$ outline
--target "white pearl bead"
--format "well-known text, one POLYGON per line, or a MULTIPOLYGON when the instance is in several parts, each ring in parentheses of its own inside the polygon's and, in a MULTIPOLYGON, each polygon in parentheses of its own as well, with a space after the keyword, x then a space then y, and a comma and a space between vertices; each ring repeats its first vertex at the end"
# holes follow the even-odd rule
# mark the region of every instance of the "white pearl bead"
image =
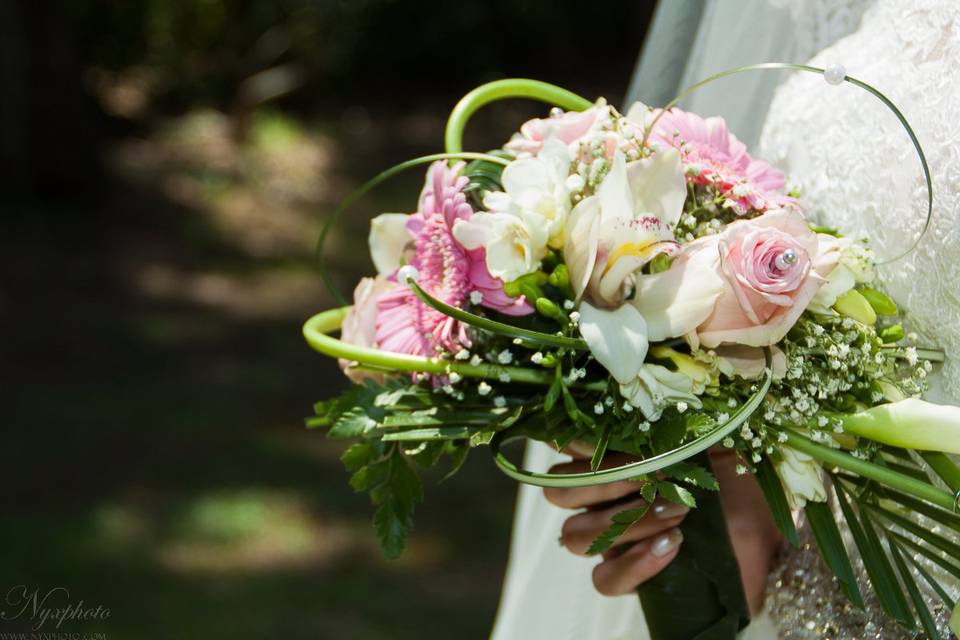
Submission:
POLYGON ((418 269, 411 265, 404 265, 397 271, 397 282, 403 285, 407 285, 408 281, 417 282, 419 275, 418 269))
POLYGON ((846 70, 844 66, 840 64, 833 64, 826 68, 823 75, 826 82, 832 85, 838 85, 842 83, 846 76, 846 70))

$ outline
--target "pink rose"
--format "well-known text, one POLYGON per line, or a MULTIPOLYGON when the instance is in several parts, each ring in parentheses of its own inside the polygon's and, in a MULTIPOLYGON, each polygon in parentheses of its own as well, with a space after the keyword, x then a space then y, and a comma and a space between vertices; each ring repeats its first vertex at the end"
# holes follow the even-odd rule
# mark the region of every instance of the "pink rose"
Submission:
POLYGON ((535 155, 539 152, 544 141, 548 136, 552 136, 567 144, 571 144, 588 135, 601 118, 609 112, 607 107, 595 106, 581 112, 566 112, 543 119, 538 118, 530 120, 523 124, 519 133, 505 145, 506 149, 516 152, 527 152, 535 155))
POLYGON ((780 341, 795 323, 838 262, 839 255, 832 237, 817 234, 810 230, 802 214, 792 209, 773 210, 755 219, 733 222, 719 235, 705 237, 686 245, 678 258, 667 271, 638 279, 635 305, 647 321, 652 341, 694 332, 704 347, 713 348, 725 343, 758 347, 772 345, 780 341))
MULTIPOLYGON (((375 347, 377 312, 377 303, 385 294, 399 286, 396 282, 390 281, 381 275, 374 278, 362 278, 354 291, 354 304, 347 313, 341 325, 341 341, 363 347, 375 347)), ((359 372, 352 368, 356 366, 356 362, 339 359, 338 364, 346 376, 355 383, 360 383, 365 378, 369 377, 378 378, 372 374, 359 372)))

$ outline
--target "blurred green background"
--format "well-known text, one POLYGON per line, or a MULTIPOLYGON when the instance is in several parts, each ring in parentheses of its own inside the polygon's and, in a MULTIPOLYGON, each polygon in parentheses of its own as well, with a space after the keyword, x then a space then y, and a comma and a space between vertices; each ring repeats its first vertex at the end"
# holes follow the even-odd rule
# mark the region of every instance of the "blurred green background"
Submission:
MULTIPOLYGON (((372 535, 366 498, 352 494, 338 459, 344 445, 302 427, 313 402, 346 386, 334 363, 308 350, 299 333, 304 318, 332 304, 316 273, 312 248, 325 214, 364 179, 402 159, 440 150, 445 117, 458 98, 475 85, 501 77, 534 76, 619 105, 654 4, 639 2, 300 0, 75 0, 65 3, 9 0, 0 4, 0 207, 4 227, 0 237, 0 351, 0 466, 5 480, 0 511, 0 595, 21 584, 43 593, 64 586, 72 601, 111 609, 108 620, 64 623, 58 631, 122 638, 485 638, 492 623, 507 555, 515 488, 479 451, 456 478, 438 486, 430 477, 407 555, 393 562, 384 560, 372 535)), ((416 171, 396 179, 360 203, 330 241, 333 272, 344 291, 371 268, 365 245, 367 222, 376 213, 414 208, 423 175, 416 171)), ((543 105, 516 102, 496 104, 479 114, 467 133, 467 149, 497 147, 526 118, 546 112, 543 105)), ((15 616, 8 600, 0 615, 0 632, 32 630, 37 621, 15 616)))

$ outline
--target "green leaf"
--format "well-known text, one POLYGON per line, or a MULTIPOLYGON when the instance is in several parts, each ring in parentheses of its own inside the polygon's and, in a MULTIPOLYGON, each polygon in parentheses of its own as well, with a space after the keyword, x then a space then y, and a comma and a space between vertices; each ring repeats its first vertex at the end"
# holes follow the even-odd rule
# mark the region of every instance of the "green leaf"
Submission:
POLYGON ((678 447, 683 441, 686 434, 686 422, 681 415, 667 413, 661 417, 652 433, 651 443, 655 452, 660 453, 672 450, 678 447))
POLYGON ((367 415, 363 407, 356 407, 341 414, 327 433, 329 438, 353 438, 362 436, 366 432, 376 428, 378 422, 367 415))
POLYGON ((898 545, 888 536, 887 540, 890 553, 899 572, 901 578, 913 603, 916 612, 926 633, 931 640, 935 640, 939 634, 936 624, 920 592, 913 575, 908 568, 898 545))
POLYGON ((416 504, 422 501, 422 487, 418 476, 399 452, 395 452, 386 463, 388 470, 386 481, 371 491, 371 497, 377 508, 374 514, 373 522, 377 536, 386 555, 391 558, 399 556, 404 547, 406 538, 413 526, 413 513, 416 504))
POLYGON ((675 503, 684 505, 694 509, 697 505, 696 500, 693 495, 688 489, 667 481, 657 481, 657 492, 665 499, 675 503))
POLYGON ((902 588, 897 578, 892 565, 884 551, 883 547, 875 528, 876 525, 868 510, 861 510, 863 531, 869 545, 869 550, 865 553, 861 548, 861 556, 870 576, 870 565, 873 565, 874 574, 878 576, 880 584, 872 578, 876 592, 883 608, 892 616, 905 626, 911 629, 915 627, 915 622, 902 588))
POLYGON ((658 486, 656 482, 648 482, 640 487, 640 492, 643 498, 649 503, 653 503, 657 496, 657 492, 658 486))
POLYGON ((361 467, 351 477, 349 481, 350 485, 356 492, 367 491, 375 488, 383 483, 387 479, 389 470, 386 462, 382 462, 361 467))
POLYGON ((609 443, 612 427, 608 424, 604 429, 600 439, 597 444, 591 459, 590 467, 592 471, 597 471, 601 464, 609 443))
POLYGON ((464 439, 468 438, 475 432, 465 427, 441 427, 437 428, 414 429, 393 433, 388 433, 382 436, 382 441, 425 441, 448 440, 464 439))
POLYGON ((866 287, 860 287, 859 291, 862 296, 867 299, 870 305, 878 315, 894 316, 898 314, 898 308, 894 301, 880 291, 866 287))
POLYGON ((905 600, 896 578, 876 535, 869 523, 862 521, 853 510, 848 498, 848 493, 842 482, 837 481, 834 485, 840 507, 862 559, 868 576, 881 606, 889 615, 902 621, 909 626, 909 622, 905 619, 907 615, 905 600))
POLYGON ((838 579, 841 588, 853 604, 859 608, 864 609, 863 600, 845 547, 840 533, 828 504, 820 502, 808 502, 805 508, 805 512, 810 527, 813 533, 824 561, 838 579))
POLYGON ((910 547, 926 557, 929 560, 960 580, 960 567, 941 557, 939 553, 929 548, 924 546, 909 538, 893 532, 894 537, 901 543, 910 547))
POLYGON ((609 549, 622 534, 631 526, 645 516, 649 509, 649 503, 641 507, 624 510, 618 513, 613 516, 611 525, 600 534, 592 543, 587 552, 590 555, 595 555, 603 552, 609 549))
POLYGON ((942 536, 935 533, 915 522, 891 511, 874 505, 866 505, 869 510, 903 529, 912 533, 925 541, 932 546, 936 547, 956 560, 960 560, 960 545, 942 536))
POLYGON ((352 472, 357 471, 364 466, 371 460, 373 453, 373 448, 370 443, 358 442, 351 445, 341 456, 341 460, 346 470, 352 472))
POLYGON ((681 462, 670 466, 662 470, 662 473, 667 476, 709 490, 719 490, 719 485, 715 477, 711 472, 699 465, 687 462, 681 462))
POLYGON ((443 482, 450 478, 458 472, 464 463, 471 448, 467 444, 458 442, 448 441, 446 444, 446 453, 451 457, 451 467, 439 482, 443 482))
POLYGON ((420 450, 415 453, 409 454, 409 458, 413 460, 419 468, 425 469, 433 467, 439 460, 445 450, 445 441, 439 440, 437 441, 425 442, 420 450))
POLYGON ((785 495, 781 481, 769 459, 764 457, 757 467, 756 477, 770 509, 775 522, 788 541, 795 546, 799 546, 799 539, 790 507, 785 495))
POLYGON ((937 452, 920 452, 920 455, 923 459, 930 467, 947 485, 954 492, 960 490, 960 467, 957 466, 950 457, 943 453, 937 452))
POLYGON ((956 605, 955 599, 949 595, 943 587, 912 554, 907 554, 907 557, 913 565, 915 569, 925 580, 941 599, 946 607, 952 610, 956 605))
POLYGON ((552 410, 560 396, 562 383, 559 364, 557 370, 557 376, 549 388, 544 401, 544 411, 549 412, 552 410))

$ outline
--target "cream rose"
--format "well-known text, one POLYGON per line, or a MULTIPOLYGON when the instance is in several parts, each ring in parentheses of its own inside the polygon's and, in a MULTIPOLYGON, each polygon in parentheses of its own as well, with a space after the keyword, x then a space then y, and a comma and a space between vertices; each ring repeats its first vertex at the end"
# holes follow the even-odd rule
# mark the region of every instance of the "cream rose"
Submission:
POLYGON ((757 347, 772 345, 781 340, 795 323, 840 259, 832 237, 813 233, 798 210, 785 209, 771 211, 757 218, 732 223, 720 234, 703 238, 687 245, 668 271, 639 278, 634 304, 647 321, 650 341, 690 334, 704 347, 712 348, 722 344, 737 344, 757 347))

